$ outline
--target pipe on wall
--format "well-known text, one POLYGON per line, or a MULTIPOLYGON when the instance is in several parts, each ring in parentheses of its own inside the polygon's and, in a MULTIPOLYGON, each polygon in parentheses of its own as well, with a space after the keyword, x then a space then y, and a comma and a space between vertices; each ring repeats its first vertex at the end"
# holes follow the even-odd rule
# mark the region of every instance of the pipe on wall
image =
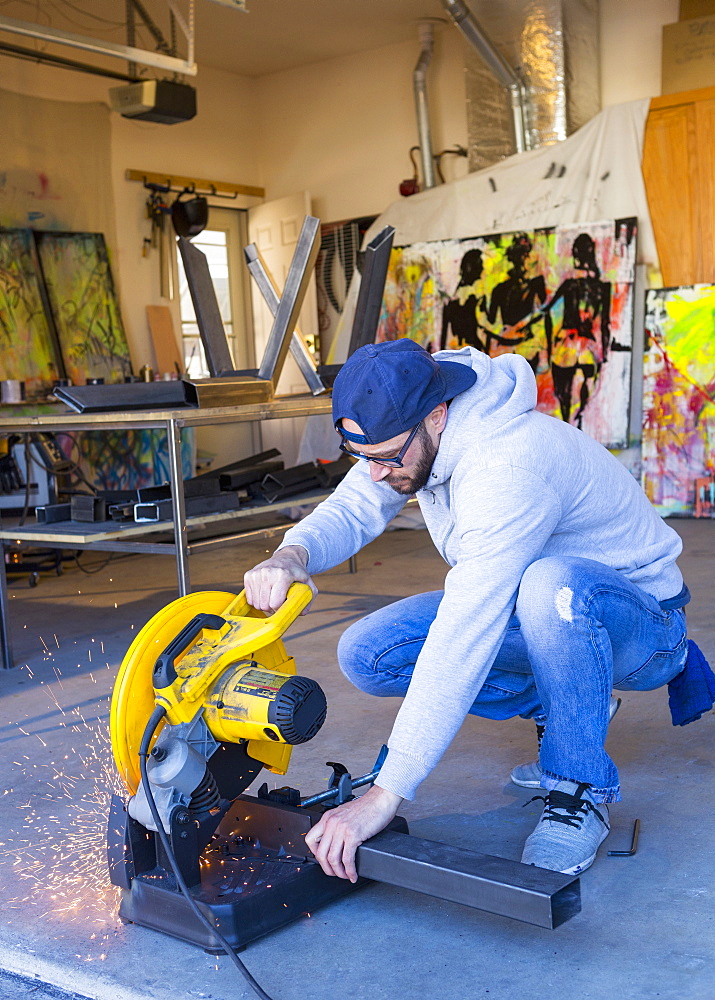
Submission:
POLYGON ((413 84, 424 187, 431 188, 436 186, 435 172, 427 96, 426 81, 427 70, 431 61, 434 45, 434 28, 432 23, 425 21, 418 24, 418 35, 421 49, 418 61, 413 72, 413 84))
POLYGON ((525 89, 520 77, 498 51, 476 20, 464 0, 442 0, 442 4, 452 20, 472 46, 479 54, 498 81, 509 92, 513 124, 515 148, 518 153, 530 148, 529 136, 526 126, 525 89))

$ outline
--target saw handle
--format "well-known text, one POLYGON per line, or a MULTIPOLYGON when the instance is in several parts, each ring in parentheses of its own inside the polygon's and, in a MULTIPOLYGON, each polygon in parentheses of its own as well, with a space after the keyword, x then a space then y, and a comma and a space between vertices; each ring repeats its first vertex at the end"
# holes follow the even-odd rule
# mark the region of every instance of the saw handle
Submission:
MULTIPOLYGON (((157 659, 153 668, 152 681, 155 690, 162 690, 172 685, 177 678, 176 661, 193 645, 204 629, 217 631, 229 623, 221 615, 209 613, 200 613, 193 618, 171 641, 157 659)), ((273 615, 267 616, 264 623, 276 637, 280 637, 311 601, 314 597, 311 588, 305 584, 296 582, 291 585, 285 602, 273 615)), ((246 600, 245 591, 241 591, 237 598, 223 613, 231 616, 244 617, 243 613, 250 607, 246 600)))
POLYGON ((294 582, 289 589, 284 604, 266 620, 282 634, 311 602, 314 596, 310 587, 306 583, 294 582))
POLYGON ((162 689, 170 686, 177 678, 175 662, 195 641, 204 629, 218 630, 228 623, 219 615, 208 613, 200 613, 187 624, 169 644, 155 662, 153 671, 152 682, 155 689, 162 689))
MULTIPOLYGON (((257 611, 258 616, 265 615, 265 622, 277 635, 281 635, 313 600, 313 593, 309 585, 299 582, 295 582, 290 585, 286 599, 282 606, 270 616, 261 611, 257 611)), ((252 606, 248 603, 245 590, 242 590, 235 601, 224 613, 241 617, 245 617, 252 606)))

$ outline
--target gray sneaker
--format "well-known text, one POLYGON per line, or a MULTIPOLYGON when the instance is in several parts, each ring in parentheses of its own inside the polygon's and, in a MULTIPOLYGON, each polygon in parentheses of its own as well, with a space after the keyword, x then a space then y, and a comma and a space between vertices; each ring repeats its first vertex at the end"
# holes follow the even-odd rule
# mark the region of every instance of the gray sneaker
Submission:
MULTIPOLYGON (((519 786, 529 788, 539 788, 542 772, 538 758, 528 763, 515 766, 510 775, 510 781, 519 786)), ((609 723, 613 718, 621 704, 622 699, 611 696, 609 710, 609 723)), ((536 723, 537 738, 539 752, 543 740, 545 725, 536 723)))
POLYGON ((599 846, 610 832, 608 808, 604 805, 594 803, 588 790, 590 786, 585 783, 562 781, 544 796, 534 797, 545 801, 545 808, 535 829, 526 841, 522 857, 522 863, 571 875, 577 875, 589 868, 594 861, 599 846))

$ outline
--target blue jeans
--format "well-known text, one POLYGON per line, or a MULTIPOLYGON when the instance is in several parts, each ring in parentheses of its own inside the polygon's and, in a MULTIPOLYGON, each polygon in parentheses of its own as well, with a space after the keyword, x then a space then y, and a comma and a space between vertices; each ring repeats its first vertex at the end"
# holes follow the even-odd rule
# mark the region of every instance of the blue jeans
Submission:
MULTIPOLYGON (((563 779, 590 784, 594 801, 612 802, 620 800, 619 772, 604 748, 608 727, 611 690, 651 690, 666 684, 683 669, 688 651, 684 610, 663 611, 656 600, 615 571, 593 560, 567 557, 547 557, 531 563, 522 577, 514 610, 492 667, 469 713, 498 721, 518 715, 540 721, 548 720, 540 754, 543 787, 550 789, 563 779)), ((347 678, 361 690, 382 697, 405 696, 418 655, 444 594, 440 590, 407 598, 369 615, 345 630, 338 647, 339 664, 347 678)))

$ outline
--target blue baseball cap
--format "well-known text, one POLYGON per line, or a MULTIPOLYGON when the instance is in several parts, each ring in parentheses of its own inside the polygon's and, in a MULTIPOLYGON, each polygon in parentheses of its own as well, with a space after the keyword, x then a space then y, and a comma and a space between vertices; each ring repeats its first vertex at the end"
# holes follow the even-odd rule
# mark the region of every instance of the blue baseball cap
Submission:
POLYGON ((352 442, 373 445, 386 441, 413 428, 439 404, 453 398, 473 385, 478 375, 470 366, 457 362, 437 360, 426 350, 410 338, 361 346, 343 365, 334 382, 332 401, 333 422, 339 433, 352 442), (363 429, 363 434, 348 432, 339 424, 345 418, 351 419, 363 429))

